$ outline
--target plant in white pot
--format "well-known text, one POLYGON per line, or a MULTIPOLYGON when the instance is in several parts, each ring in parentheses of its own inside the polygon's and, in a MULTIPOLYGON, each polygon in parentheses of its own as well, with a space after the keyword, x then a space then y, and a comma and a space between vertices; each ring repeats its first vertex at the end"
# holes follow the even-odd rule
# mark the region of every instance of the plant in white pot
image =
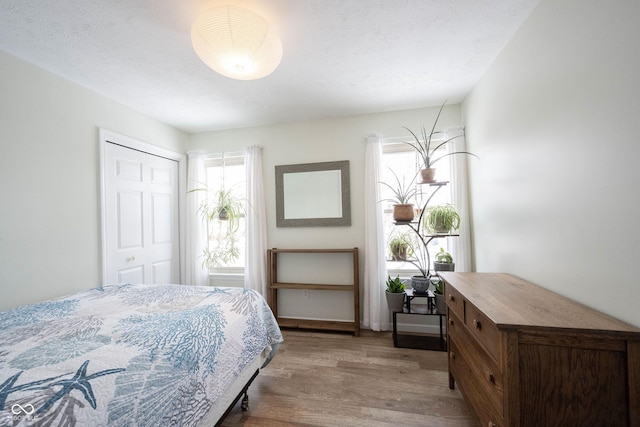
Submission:
POLYGON ((388 306, 390 312, 399 312, 403 311, 404 302, 406 293, 404 284, 398 276, 394 279, 388 276, 385 293, 388 306))
POLYGON ((433 262, 434 271, 455 271, 455 263, 453 262, 453 258, 449 252, 447 252, 441 247, 439 252, 436 253, 434 263, 433 262))
POLYGON ((444 283, 441 278, 437 277, 432 280, 434 287, 434 292, 436 308, 440 313, 446 313, 446 303, 444 297, 444 283))
POLYGON ((440 205, 429 207, 424 218, 424 226, 429 233, 443 234, 447 234, 458 229, 460 225, 460 217, 453 205, 449 204, 440 205))
POLYGON ((382 199, 381 201, 388 201, 393 203, 393 220, 399 222, 408 222, 413 220, 414 216, 414 206, 412 201, 416 194, 416 189, 414 186, 416 176, 415 175, 407 185, 405 177, 403 175, 401 181, 394 171, 390 169, 395 179, 395 187, 385 182, 379 182, 383 185, 387 187, 392 191, 393 197, 392 199, 382 199))
POLYGON ((459 151, 438 153, 438 150, 442 148, 447 144, 465 135, 463 133, 447 139, 439 143, 439 139, 444 136, 444 132, 436 131, 436 126, 446 102, 446 100, 441 106, 439 110, 430 132, 429 133, 423 125, 420 137, 408 128, 404 127, 413 137, 413 141, 405 141, 404 143, 409 145, 415 149, 421 160, 422 164, 420 174, 422 179, 421 183, 435 182, 435 173, 434 164, 440 160, 448 156, 460 154, 470 155, 477 157, 475 154, 465 151, 459 151))

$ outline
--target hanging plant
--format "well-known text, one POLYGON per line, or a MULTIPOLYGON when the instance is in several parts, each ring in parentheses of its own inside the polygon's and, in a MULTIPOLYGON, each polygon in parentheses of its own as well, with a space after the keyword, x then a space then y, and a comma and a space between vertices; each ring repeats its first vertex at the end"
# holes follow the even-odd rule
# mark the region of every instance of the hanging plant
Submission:
POLYGON ((221 189, 215 193, 215 196, 213 200, 205 200, 200 206, 199 211, 202 217, 208 221, 220 220, 223 221, 229 221, 229 229, 235 232, 238 230, 240 218, 244 215, 244 206, 243 201, 235 196, 232 192, 232 190, 221 189))
POLYGON ((220 189, 216 192, 213 200, 204 200, 199 209, 200 215, 207 224, 208 232, 207 246, 203 251, 203 266, 209 269, 213 269, 223 267, 238 259, 240 255, 239 242, 242 235, 239 231, 241 219, 245 212, 243 201, 235 196, 231 190, 220 189))

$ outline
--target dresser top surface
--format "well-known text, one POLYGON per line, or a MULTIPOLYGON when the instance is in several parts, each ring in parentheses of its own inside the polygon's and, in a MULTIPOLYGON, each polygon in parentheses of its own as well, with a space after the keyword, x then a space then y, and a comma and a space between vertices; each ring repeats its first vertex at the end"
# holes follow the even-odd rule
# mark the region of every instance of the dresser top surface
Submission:
POLYGON ((466 299, 487 316, 501 329, 524 327, 537 328, 560 328, 564 329, 615 332, 632 335, 640 340, 640 329, 546 289, 509 274, 501 273, 465 273, 439 272, 440 276, 462 294, 466 299))

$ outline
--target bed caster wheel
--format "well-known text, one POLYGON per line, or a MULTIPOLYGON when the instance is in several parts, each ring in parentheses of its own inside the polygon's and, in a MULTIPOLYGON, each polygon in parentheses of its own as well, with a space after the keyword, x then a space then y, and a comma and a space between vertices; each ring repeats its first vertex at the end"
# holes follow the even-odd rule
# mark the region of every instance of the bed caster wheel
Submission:
POLYGON ((241 410, 243 411, 247 411, 249 408, 249 399, 247 394, 245 394, 241 402, 241 410))

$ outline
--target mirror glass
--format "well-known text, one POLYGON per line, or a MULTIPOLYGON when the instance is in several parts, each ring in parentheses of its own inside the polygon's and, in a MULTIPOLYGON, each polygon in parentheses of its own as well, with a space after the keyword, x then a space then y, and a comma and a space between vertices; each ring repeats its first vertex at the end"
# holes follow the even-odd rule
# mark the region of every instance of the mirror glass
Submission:
POLYGON ((276 166, 276 195, 277 227, 316 226, 347 226, 351 224, 350 218, 349 165, 348 161, 331 162, 276 166))

